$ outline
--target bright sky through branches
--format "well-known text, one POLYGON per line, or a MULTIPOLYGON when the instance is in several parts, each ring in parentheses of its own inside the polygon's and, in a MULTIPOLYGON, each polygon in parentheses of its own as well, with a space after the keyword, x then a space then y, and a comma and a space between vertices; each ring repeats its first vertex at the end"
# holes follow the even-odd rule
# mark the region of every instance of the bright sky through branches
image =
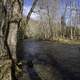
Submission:
MULTIPOLYGON (((28 12, 29 12, 32 5, 32 1, 34 0, 24 0, 23 13, 24 16, 27 16, 28 12)), ((62 15, 64 13, 65 3, 69 4, 68 5, 68 9, 70 6, 70 1, 74 1, 72 0, 61 0, 60 3, 60 7, 59 11, 61 12, 58 12, 62 15)), ((39 15, 36 13, 32 13, 31 18, 35 20, 39 19, 39 15)), ((70 11, 69 9, 66 13, 65 20, 68 22, 70 18, 69 15, 70 15, 70 11)), ((76 1, 76 5, 79 10, 80 10, 80 0, 73 0, 76 1)))

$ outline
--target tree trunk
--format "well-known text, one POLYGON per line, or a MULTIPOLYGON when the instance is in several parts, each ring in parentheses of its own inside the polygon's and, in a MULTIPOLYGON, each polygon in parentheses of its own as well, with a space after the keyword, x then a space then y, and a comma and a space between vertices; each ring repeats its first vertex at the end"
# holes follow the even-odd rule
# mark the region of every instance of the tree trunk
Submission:
POLYGON ((12 77, 15 77, 15 69, 15 65, 14 67, 16 60, 16 53, 17 39, 17 32, 20 25, 20 23, 22 15, 22 0, 2 0, 1 3, 2 7, 1 5, 2 8, 0 9, 3 9, 2 12, 3 10, 2 14, 4 14, 4 17, 2 17, 3 21, 2 19, 2 23, 0 27, 0 58, 1 60, 0 61, 0 74, 2 74, 2 76, 0 76, 0 80, 5 80, 6 75, 7 76, 6 80, 11 80, 11 78, 12 80, 11 75, 12 77), (13 72, 14 71, 13 73, 12 71, 12 76, 11 74, 11 68, 10 68, 12 66, 12 70, 13 72), (2 66, 4 65, 3 61, 4 63, 5 61, 5 66, 3 67, 1 67, 2 66), (9 74, 7 73, 7 69, 9 72, 9 74), (4 69, 6 71, 1 71, 4 69), (9 66, 10 64, 10 67, 7 67, 9 66), (8 69, 9 68, 9 70, 8 69))
POLYGON ((21 0, 12 0, 14 1, 11 0, 12 5, 11 3, 12 7, 11 11, 12 9, 11 13, 12 11, 11 15, 8 16, 11 17, 9 20, 7 28, 8 29, 7 33, 6 37, 7 35, 7 39, 6 40, 8 44, 12 58, 12 59, 16 60, 16 53, 17 39, 17 32, 20 25, 21 17, 21 15, 22 11, 21 13, 22 7, 21 8, 22 4, 21 6, 21 0))

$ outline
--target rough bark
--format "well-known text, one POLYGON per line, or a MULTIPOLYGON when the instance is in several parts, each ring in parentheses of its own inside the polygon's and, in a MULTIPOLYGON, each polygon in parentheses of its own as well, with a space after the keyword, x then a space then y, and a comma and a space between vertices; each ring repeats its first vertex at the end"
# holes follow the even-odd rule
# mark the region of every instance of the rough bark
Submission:
POLYGON ((11 13, 12 11, 11 15, 8 16, 11 16, 11 19, 9 20, 7 29, 8 29, 7 33, 7 37, 6 40, 8 44, 12 58, 12 59, 16 60, 16 53, 17 39, 17 32, 20 25, 19 26, 21 18, 21 12, 22 14, 21 9, 21 5, 20 0, 13 0, 11 6, 12 4, 12 8, 11 11, 12 9, 11 13))
POLYGON ((4 14, 2 17, 1 23, 3 24, 0 24, 0 62, 1 60, 0 65, 0 71, 1 77, 0 75, 0 80, 12 80, 12 78, 10 77, 14 76, 12 77, 15 77, 15 66, 13 65, 15 65, 16 53, 17 39, 17 33, 20 22, 22 15, 21 17, 22 11, 22 0, 2 0, 1 3, 2 7, 1 5, 2 13, 3 14, 4 14), (11 68, 12 66, 12 70, 13 72, 14 71, 13 73, 12 71, 12 75, 11 74, 11 68), (5 64, 3 63, 4 61, 5 63, 5 64))

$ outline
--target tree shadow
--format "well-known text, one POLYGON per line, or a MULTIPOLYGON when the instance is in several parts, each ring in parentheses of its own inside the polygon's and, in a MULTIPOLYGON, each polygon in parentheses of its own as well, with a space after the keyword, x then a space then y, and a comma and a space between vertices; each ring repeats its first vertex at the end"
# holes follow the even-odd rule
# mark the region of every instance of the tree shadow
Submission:
POLYGON ((60 73, 62 76, 63 80, 80 80, 80 78, 75 76, 75 73, 68 70, 68 68, 66 68, 65 69, 64 64, 59 63, 52 55, 48 54, 47 55, 50 59, 50 64, 51 66, 56 68, 60 73))
POLYGON ((41 79, 35 69, 33 65, 32 61, 28 61, 27 64, 27 71, 31 80, 41 80, 41 79))
MULTIPOLYGON (((41 64, 43 65, 46 66, 46 65, 49 65, 52 66, 55 70, 59 71, 59 73, 61 74, 62 77, 62 80, 80 80, 80 77, 77 77, 75 76, 76 73, 75 72, 72 72, 68 68, 64 67, 64 63, 63 64, 58 62, 54 56, 50 54, 46 54, 48 56, 48 59, 43 59, 38 57, 39 55, 36 57, 37 58, 37 62, 36 62, 37 64, 41 64)), ((54 71, 53 71, 54 72, 54 71)), ((53 74, 54 74, 54 73, 53 74)))

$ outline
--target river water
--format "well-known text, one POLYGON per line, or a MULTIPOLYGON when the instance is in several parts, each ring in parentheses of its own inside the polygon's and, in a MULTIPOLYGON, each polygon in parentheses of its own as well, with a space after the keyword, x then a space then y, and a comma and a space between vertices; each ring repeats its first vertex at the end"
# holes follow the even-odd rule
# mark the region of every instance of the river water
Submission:
POLYGON ((75 45, 61 44, 56 42, 44 41, 39 41, 27 39, 27 40, 22 41, 22 43, 19 43, 18 50, 18 55, 17 53, 18 59, 21 63, 22 61, 22 65, 23 73, 22 80, 80 80, 80 45, 75 45))

